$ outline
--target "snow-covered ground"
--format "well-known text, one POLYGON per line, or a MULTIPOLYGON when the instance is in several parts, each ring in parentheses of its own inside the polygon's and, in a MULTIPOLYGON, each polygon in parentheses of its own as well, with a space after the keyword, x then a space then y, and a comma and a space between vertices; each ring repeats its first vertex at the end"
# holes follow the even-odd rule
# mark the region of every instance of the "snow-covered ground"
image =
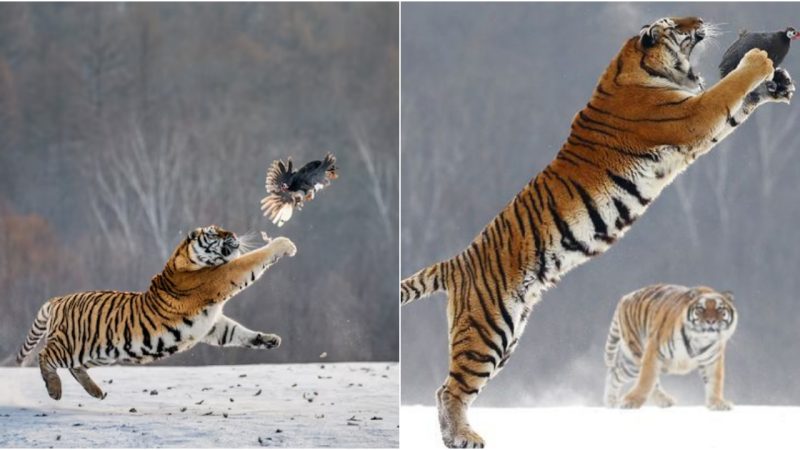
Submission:
POLYGON ((37 368, 0 368, 0 447, 374 447, 398 447, 398 367, 396 363, 336 363, 326 364, 253 365, 188 367, 111 367, 90 369, 89 374, 108 395, 104 401, 89 397, 66 370, 60 370, 64 396, 59 402, 49 399, 37 368))
MULTIPOLYGON (((470 412, 471 425, 485 440, 488 448, 504 449, 511 448, 573 449, 588 448, 624 450, 654 450, 683 448, 694 449, 780 449, 797 448, 798 425, 800 425, 800 407, 735 406, 730 412, 711 412, 700 406, 678 406, 666 409, 647 406, 639 410, 614 410, 596 407, 502 408, 472 408, 470 412)), ((403 448, 442 448, 436 412, 434 407, 402 406, 401 411, 401 440, 403 448)))

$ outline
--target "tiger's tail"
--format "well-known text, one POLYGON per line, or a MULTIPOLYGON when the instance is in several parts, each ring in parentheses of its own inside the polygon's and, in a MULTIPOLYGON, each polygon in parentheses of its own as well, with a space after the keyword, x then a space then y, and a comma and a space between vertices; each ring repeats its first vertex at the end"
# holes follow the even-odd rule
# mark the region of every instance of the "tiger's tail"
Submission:
POLYGON ((421 298, 442 290, 446 290, 445 281, 442 272, 442 266, 446 263, 440 262, 427 267, 419 271, 401 282, 401 306, 421 298))
POLYGON ((48 302, 40 308, 31 328, 24 343, 17 354, 16 361, 18 365, 22 365, 26 358, 39 342, 44 334, 47 330, 50 316, 50 303, 48 302))
POLYGON ((619 349, 621 336, 619 320, 619 316, 616 310, 611 324, 605 347, 605 361, 606 367, 611 368, 615 366, 619 349))

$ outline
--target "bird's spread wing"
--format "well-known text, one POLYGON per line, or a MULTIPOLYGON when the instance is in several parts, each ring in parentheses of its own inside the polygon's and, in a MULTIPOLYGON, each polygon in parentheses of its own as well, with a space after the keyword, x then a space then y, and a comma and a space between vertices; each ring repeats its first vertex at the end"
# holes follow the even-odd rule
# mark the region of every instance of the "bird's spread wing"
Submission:
POLYGON ((266 189, 268 193, 280 192, 282 186, 290 186, 292 183, 293 177, 295 173, 293 170, 293 164, 291 158, 287 158, 287 163, 285 163, 281 160, 277 160, 273 162, 267 172, 266 181, 266 189))
POLYGON ((296 203, 296 199, 292 192, 287 189, 292 183, 294 175, 291 158, 288 158, 286 164, 281 160, 277 160, 273 162, 267 172, 266 181, 266 188, 268 195, 261 200, 261 208, 266 216, 275 224, 280 227, 291 218, 296 203))
POLYGON ((335 156, 331 153, 327 153, 323 161, 322 165, 324 168, 326 177, 329 181, 338 178, 338 171, 337 173, 338 168, 335 166, 336 160, 335 156))

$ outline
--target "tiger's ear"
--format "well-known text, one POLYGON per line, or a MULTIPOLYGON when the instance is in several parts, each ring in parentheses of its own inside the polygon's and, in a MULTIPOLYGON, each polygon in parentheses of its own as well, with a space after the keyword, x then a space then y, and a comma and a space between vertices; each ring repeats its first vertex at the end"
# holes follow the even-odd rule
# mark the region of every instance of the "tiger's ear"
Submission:
POLYGON ((724 291, 720 294, 724 297, 729 301, 732 302, 734 302, 734 296, 732 292, 733 291, 724 291))
POLYGON ((660 36, 662 31, 660 26, 655 24, 643 26, 640 32, 640 42, 644 48, 650 48, 656 44, 660 36))
POLYGON ((197 229, 193 229, 187 236, 187 240, 191 241, 192 240, 196 239, 199 235, 199 231, 197 229))

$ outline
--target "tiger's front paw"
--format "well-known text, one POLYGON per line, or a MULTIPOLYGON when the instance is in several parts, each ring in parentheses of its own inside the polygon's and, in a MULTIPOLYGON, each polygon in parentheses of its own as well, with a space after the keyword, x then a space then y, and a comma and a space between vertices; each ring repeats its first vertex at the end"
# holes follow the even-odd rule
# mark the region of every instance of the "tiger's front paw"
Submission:
POLYGON ((639 409, 645 402, 647 398, 644 396, 633 394, 627 394, 622 400, 618 406, 622 409, 639 409))
POLYGON ((293 257, 297 251, 296 247, 293 242, 289 239, 285 237, 277 237, 271 241, 270 246, 274 247, 274 253, 278 259, 279 258, 285 256, 293 257))
POLYGON ((715 399, 707 402, 706 406, 709 410, 716 411, 728 411, 733 408, 733 404, 727 400, 721 399, 715 399))
POLYGON ((766 82, 766 86, 768 95, 773 102, 785 103, 789 103, 795 91, 795 87, 789 74, 784 68, 779 68, 774 71, 774 74, 772 80, 766 82))
POLYGON ((763 50, 755 48, 747 52, 740 62, 737 68, 747 68, 753 70, 763 79, 770 79, 774 71, 773 61, 768 56, 767 52, 763 50))
POLYGON ((281 343, 281 339, 279 335, 273 334, 258 333, 251 341, 250 344, 252 348, 263 349, 271 349, 279 347, 281 343))

